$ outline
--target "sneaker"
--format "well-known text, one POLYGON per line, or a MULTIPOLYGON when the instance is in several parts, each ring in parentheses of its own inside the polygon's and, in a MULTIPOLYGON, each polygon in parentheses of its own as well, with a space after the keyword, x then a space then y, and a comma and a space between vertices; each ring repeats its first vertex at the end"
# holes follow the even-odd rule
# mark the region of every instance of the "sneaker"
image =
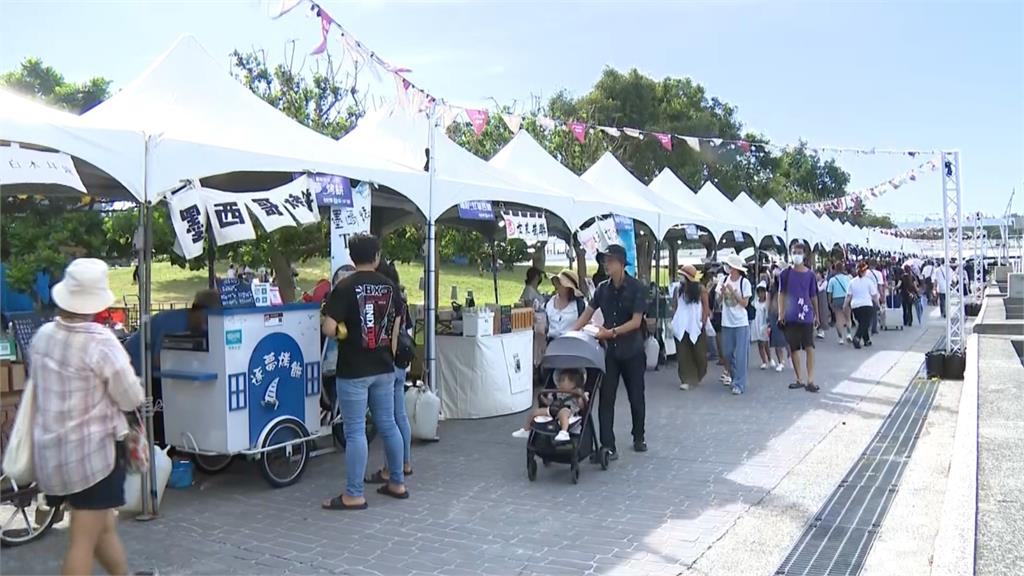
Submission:
POLYGON ((777 364, 775 368, 776 372, 779 373, 783 372, 784 368, 784 363, 779 363, 781 364, 777 364))
POLYGON ((817 338, 823 340, 825 339, 825 333, 822 331, 818 331, 816 335, 817 338))
POLYGON ((776 369, 777 367, 777 362, 773 359, 771 359, 770 362, 770 368, 772 369, 776 369))
POLYGON ((570 442, 570 437, 569 432, 565 430, 561 430, 555 435, 554 440, 556 442, 570 442))
POLYGON ((681 390, 686 391, 690 389, 690 388, 689 384, 683 383, 681 383, 679 387, 680 389, 681 390))
POLYGON ((512 434, 513 438, 522 439, 528 439, 530 435, 530 431, 522 428, 517 430, 512 434))
POLYGON ((852 342, 855 349, 861 349, 861 343, 859 339, 853 339, 852 342))
POLYGON ((634 451, 641 453, 649 451, 646 443, 644 439, 634 440, 633 447, 634 451))
POLYGON ((848 341, 852 343, 854 340, 853 335, 849 333, 848 333, 846 337, 847 341, 848 341))
POLYGON ((742 394, 742 390, 741 390, 737 387, 732 387, 731 391, 732 395, 740 395, 742 394))
POLYGON ((788 385, 788 389, 792 390, 804 388, 804 385, 798 382, 793 382, 788 385))
POLYGON ((873 342, 869 340, 864 343, 865 348, 866 347, 871 347, 873 344, 873 342))
POLYGON ((731 386, 732 384, 732 377, 727 374, 723 373, 722 378, 721 376, 721 381, 724 386, 731 386))
POLYGON ((838 345, 844 345, 846 341, 842 338, 838 338, 838 345))
POLYGON ((760 370, 766 370, 768 366, 767 364, 763 363, 760 366, 760 370))

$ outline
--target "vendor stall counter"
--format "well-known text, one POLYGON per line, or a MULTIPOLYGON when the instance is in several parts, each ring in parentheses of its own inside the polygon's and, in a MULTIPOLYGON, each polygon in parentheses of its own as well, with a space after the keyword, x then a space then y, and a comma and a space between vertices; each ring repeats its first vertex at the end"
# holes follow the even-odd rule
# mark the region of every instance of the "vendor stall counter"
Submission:
POLYGON ((273 486, 284 486, 295 482, 301 475, 308 457, 306 441, 320 434, 320 406, 321 378, 318 304, 292 304, 278 307, 230 308, 209 311, 208 335, 175 334, 166 336, 161 354, 165 437, 169 443, 181 451, 211 457, 241 454, 260 460, 263 475, 273 486))
POLYGON ((510 333, 476 337, 452 336, 437 336, 437 364, 442 416, 448 419, 468 419, 492 417, 520 412, 531 407, 533 398, 533 331, 521 331, 510 333))

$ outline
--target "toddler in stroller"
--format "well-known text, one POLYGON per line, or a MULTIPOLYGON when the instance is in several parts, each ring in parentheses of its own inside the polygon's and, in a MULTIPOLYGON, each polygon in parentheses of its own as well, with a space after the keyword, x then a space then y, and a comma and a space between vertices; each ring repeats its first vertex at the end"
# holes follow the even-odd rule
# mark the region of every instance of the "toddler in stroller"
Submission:
POLYGON ((514 432, 513 437, 527 439, 533 429, 548 433, 557 430, 554 436, 554 443, 565 443, 570 441, 570 426, 575 427, 578 434, 580 416, 589 399, 583 388, 585 380, 585 371, 577 369, 566 369, 554 371, 555 390, 546 389, 538 394, 538 408, 531 411, 526 426, 514 432))

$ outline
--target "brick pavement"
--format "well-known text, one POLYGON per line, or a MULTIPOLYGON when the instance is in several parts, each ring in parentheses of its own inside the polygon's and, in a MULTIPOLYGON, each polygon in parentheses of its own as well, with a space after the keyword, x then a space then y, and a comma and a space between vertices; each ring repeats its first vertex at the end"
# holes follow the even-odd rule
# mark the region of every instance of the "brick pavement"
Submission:
MULTIPOLYGON (((752 360, 752 380, 746 395, 734 398, 718 382, 715 368, 700 388, 679 392, 673 365, 648 374, 648 454, 635 454, 622 445, 622 457, 605 472, 585 464, 579 486, 570 485, 567 466, 542 467, 534 484, 525 479, 525 443, 509 436, 521 423, 522 415, 475 421, 443 422, 441 443, 414 446, 415 475, 410 478, 411 500, 399 502, 369 493, 370 510, 359 512, 321 511, 319 501, 341 490, 344 458, 336 453, 313 459, 299 484, 279 491, 268 488, 253 465, 239 461, 218 477, 201 477, 193 489, 167 492, 160 520, 144 523, 125 520, 120 529, 135 570, 158 568, 161 574, 344 574, 356 575, 603 574, 680 574, 720 538, 747 509, 763 498, 859 401, 921 335, 920 329, 880 334, 873 349, 857 351, 830 341, 819 344, 819 395, 785 389, 793 374, 758 371, 752 360)), ((3 574, 57 574, 66 539, 60 526, 40 541, 4 551, 0 563, 3 574)), ((625 394, 621 394, 616 421, 621 441, 628 439, 629 417, 625 394)), ((372 464, 381 461, 379 440, 370 446, 372 464)))

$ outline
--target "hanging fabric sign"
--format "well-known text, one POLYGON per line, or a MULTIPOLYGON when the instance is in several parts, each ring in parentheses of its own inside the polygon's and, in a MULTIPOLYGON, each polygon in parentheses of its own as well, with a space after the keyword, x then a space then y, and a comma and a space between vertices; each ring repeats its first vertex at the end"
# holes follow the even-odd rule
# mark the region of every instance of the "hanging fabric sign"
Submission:
POLYGON ((547 241, 549 236, 547 227, 546 216, 542 213, 517 213, 507 212, 502 214, 504 220, 506 233, 508 239, 520 239, 529 244, 535 244, 547 241))
POLYGON ((243 195, 223 192, 211 189, 201 188, 199 191, 205 204, 213 230, 213 235, 218 245, 224 245, 235 242, 255 239, 255 231, 247 209, 243 195))
POLYGON ((197 257, 203 253, 206 233, 207 208, 200 192, 197 188, 190 186, 185 189, 167 197, 172 226, 175 232, 177 243, 181 256, 187 260, 197 257))
POLYGON ((353 235, 359 233, 369 234, 370 230, 371 216, 371 190, 369 184, 363 182, 352 191, 353 207, 335 206, 331 208, 330 244, 332 273, 342 266, 348 264, 353 264, 348 249, 348 239, 353 235))
POLYGON ((619 244, 625 248, 627 259, 626 271, 632 276, 636 277, 636 264, 637 260, 636 251, 635 230, 632 218, 616 215, 614 215, 614 224, 620 240, 619 244))
POLYGON ((295 226, 295 221, 283 205, 283 195, 277 192, 277 188, 269 191, 246 194, 236 194, 244 200, 249 210, 256 218, 267 232, 271 232, 285 226, 295 226))
POLYGON ((281 202, 300 225, 312 224, 319 221, 319 212, 314 204, 312 195, 309 189, 309 178, 304 175, 291 182, 269 191, 279 196, 281 202))
POLYGON ((78 174, 71 157, 65 153, 57 152, 46 152, 21 148, 17 146, 0 147, 0 184, 53 184, 66 186, 79 191, 84 194, 86 189, 78 174))
POLYGON ((467 220, 494 220, 493 204, 489 201, 467 201, 459 203, 458 208, 459 219, 467 220))
POLYGON ((581 245, 589 257, 593 257, 598 251, 605 252, 610 244, 622 244, 614 219, 609 218, 607 219, 600 219, 590 226, 579 231, 577 237, 581 245))

